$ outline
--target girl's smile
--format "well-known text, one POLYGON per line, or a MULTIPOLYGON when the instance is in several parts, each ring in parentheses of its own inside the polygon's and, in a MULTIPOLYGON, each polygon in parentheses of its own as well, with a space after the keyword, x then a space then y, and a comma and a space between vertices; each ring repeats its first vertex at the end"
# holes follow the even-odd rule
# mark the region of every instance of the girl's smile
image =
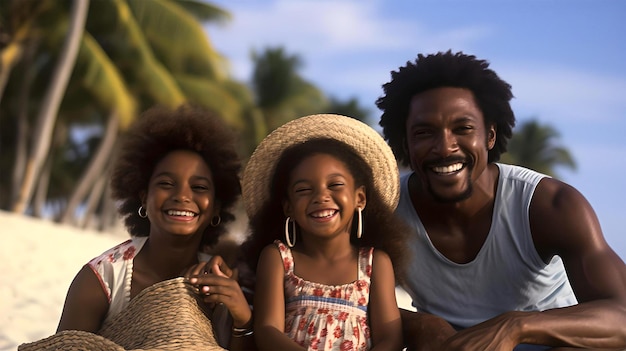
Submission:
POLYGON ((353 177, 345 164, 333 156, 326 154, 315 154, 303 160, 292 170, 288 188, 287 200, 284 204, 285 213, 296 221, 303 233, 326 238, 334 237, 341 234, 349 235, 356 206, 364 207, 365 197, 363 187, 357 187, 353 177))
POLYGON ((157 165, 149 182, 148 193, 144 201, 151 223, 151 231, 167 233, 177 235, 191 235, 197 233, 201 235, 209 224, 215 210, 214 186, 211 170, 202 157, 195 152, 183 150, 169 152, 157 165))

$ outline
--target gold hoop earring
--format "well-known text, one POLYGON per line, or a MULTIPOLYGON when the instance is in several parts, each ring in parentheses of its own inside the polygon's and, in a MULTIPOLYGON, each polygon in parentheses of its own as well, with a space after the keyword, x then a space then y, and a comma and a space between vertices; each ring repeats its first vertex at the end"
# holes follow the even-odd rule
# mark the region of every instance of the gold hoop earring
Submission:
POLYGON ((147 216, 147 210, 142 207, 144 206, 140 206, 137 212, 139 216, 139 217, 144 218, 148 217, 147 216), (142 214, 142 210, 144 211, 142 214))
POLYGON ((287 245, 291 248, 295 246, 296 240, 296 226, 295 221, 291 221, 293 230, 293 242, 290 238, 289 228, 290 218, 291 217, 287 217, 285 223, 285 237, 287 245))
POLYGON ((362 209, 359 207, 356 208, 358 216, 357 229, 357 238, 359 238, 360 239, 362 235, 362 209))
POLYGON ((217 216, 212 217, 210 224, 213 227, 217 227, 221 222, 221 217, 219 215, 215 215, 217 216), (217 219, 214 223, 214 221, 217 217, 217 219))

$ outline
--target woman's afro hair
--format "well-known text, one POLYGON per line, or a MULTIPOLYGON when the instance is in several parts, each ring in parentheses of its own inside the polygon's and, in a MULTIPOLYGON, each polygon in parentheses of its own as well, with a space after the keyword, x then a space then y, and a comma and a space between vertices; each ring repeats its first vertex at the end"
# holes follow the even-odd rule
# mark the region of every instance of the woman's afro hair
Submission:
POLYGON ((215 115, 197 106, 184 105, 176 109, 172 109, 160 106, 154 107, 143 113, 134 123, 125 135, 113 168, 111 180, 111 187, 113 199, 119 202, 118 212, 124 219, 125 225, 132 236, 148 236, 150 229, 149 219, 139 217, 137 212, 141 204, 141 194, 147 193, 149 180, 157 163, 170 152, 177 150, 190 150, 199 154, 207 163, 212 173, 215 189, 215 198, 219 201, 221 222, 215 227, 209 226, 204 235, 203 244, 210 246, 216 243, 219 236, 226 231, 225 224, 234 221, 235 217, 231 210, 238 200, 241 193, 239 178, 241 164, 236 149, 236 140, 233 132, 215 115))

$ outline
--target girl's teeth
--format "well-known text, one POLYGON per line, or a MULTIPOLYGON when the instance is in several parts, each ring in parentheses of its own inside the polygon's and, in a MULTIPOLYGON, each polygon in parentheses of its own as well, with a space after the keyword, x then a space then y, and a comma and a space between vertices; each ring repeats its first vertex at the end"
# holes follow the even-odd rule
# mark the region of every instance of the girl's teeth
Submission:
POLYGON ((192 212, 186 211, 178 211, 170 210, 166 213, 169 215, 174 216, 181 216, 192 217, 196 215, 192 212))
POLYGON ((318 212, 311 215, 314 217, 319 218, 328 217, 332 216, 335 212, 334 210, 330 210, 326 211, 318 212))

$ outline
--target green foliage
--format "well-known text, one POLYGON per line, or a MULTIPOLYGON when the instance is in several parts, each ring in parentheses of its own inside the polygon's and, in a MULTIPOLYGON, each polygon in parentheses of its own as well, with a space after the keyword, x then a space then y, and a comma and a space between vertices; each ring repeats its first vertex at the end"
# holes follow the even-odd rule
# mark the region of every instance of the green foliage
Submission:
MULTIPOLYGON (((46 164, 50 165, 50 172, 42 172, 40 177, 49 177, 49 187, 39 190, 47 195, 46 203, 56 216, 65 218, 63 211, 75 212, 76 206, 86 203, 91 195, 80 190, 95 191, 98 179, 88 178, 91 173, 104 178, 110 165, 108 160, 115 148, 103 149, 104 139, 113 140, 138 118, 140 112, 156 104, 174 106, 186 102, 202 105, 214 111, 240 134, 242 157, 250 155, 258 143, 273 129, 294 118, 316 113, 340 113, 365 121, 369 112, 361 107, 355 98, 344 101, 328 97, 313 84, 301 76, 303 61, 299 56, 290 54, 282 47, 264 49, 252 56, 254 70, 249 86, 230 77, 226 61, 213 46, 201 24, 207 21, 223 23, 232 17, 227 11, 200 0, 91 0, 89 4, 87 19, 71 76, 55 119, 53 140, 49 148, 46 164)), ((11 178, 23 173, 36 117, 53 82, 53 73, 67 35, 72 1, 38 0, 0 0, 0 165, 0 169, 12 171, 0 172, 0 193, 9 194, 17 188, 11 178)), ((11 209, 12 195, 0 198, 0 209, 11 209)), ((30 203, 31 209, 40 206, 30 203)))
POLYGON ((535 119, 531 119, 520 125, 509 142, 508 147, 508 152, 502 155, 501 161, 505 163, 515 164, 529 168, 549 175, 556 176, 555 168, 560 167, 565 167, 576 170, 576 163, 568 149, 558 144, 559 133, 550 125, 542 125, 535 119))
POLYGON ((360 106, 359 102, 357 98, 351 98, 346 101, 341 101, 334 97, 330 99, 329 105, 326 112, 348 116, 359 120, 367 124, 372 124, 369 120, 370 111, 360 106))
MULTIPOLYGON (((62 203, 72 190, 68 184, 77 183, 97 149, 109 119, 119 119, 120 123, 110 124, 125 129, 145 109, 156 104, 175 106, 187 101, 211 107, 234 127, 242 130, 258 126, 249 122, 253 103, 251 95, 240 92, 247 89, 244 84, 233 82, 225 70, 226 62, 212 46, 200 22, 206 20, 223 21, 231 17, 229 13, 215 6, 200 1, 180 0, 110 0, 91 2, 75 66, 56 120, 56 130, 73 130, 86 127, 97 131, 90 139, 87 155, 76 156, 76 140, 70 138, 71 133, 62 133, 54 139, 67 138, 59 143, 53 143, 48 154, 52 161, 50 193, 62 203)), ((0 122, 3 126, 0 136, 0 163, 4 169, 17 169, 16 138, 9 137, 18 133, 16 118, 28 119, 25 128, 33 128, 33 119, 41 105, 42 97, 50 85, 51 72, 58 58, 67 30, 71 2, 60 2, 49 0, 7 0, 0 3, 0 57, 2 64, 0 76, 0 122)), ((11 172, 3 172, 0 182, 0 190, 11 189, 11 172)), ((4 201, 0 206, 6 210, 11 205, 4 201)))

